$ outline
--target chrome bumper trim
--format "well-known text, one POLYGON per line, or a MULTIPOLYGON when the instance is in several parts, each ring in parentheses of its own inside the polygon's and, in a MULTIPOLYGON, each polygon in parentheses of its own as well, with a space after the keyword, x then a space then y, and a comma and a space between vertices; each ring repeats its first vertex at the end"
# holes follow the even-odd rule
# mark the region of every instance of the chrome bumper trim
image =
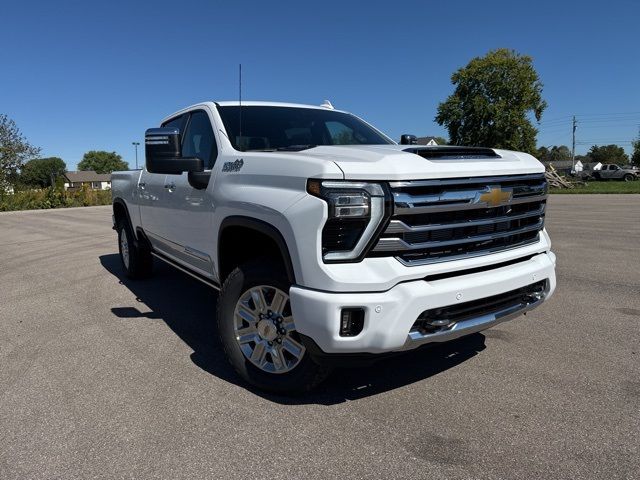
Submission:
POLYGON ((449 329, 442 331, 429 334, 424 334, 417 331, 410 332, 408 336, 405 345, 399 351, 410 350, 429 343, 445 342, 485 330, 494 326, 512 319, 521 315, 535 308, 543 303, 548 293, 548 285, 540 299, 528 304, 524 306, 518 305, 506 308, 502 310, 457 323, 449 329))

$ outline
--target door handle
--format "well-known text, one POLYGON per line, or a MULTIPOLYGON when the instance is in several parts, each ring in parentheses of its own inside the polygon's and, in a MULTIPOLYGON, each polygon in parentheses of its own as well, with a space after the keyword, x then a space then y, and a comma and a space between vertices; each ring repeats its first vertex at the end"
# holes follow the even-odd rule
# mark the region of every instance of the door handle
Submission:
POLYGON ((138 185, 139 188, 144 189, 146 185, 146 183, 144 182, 139 182, 138 185))
POLYGON ((172 183, 166 184, 164 186, 165 189, 173 190, 177 187, 176 186, 174 182, 170 182, 172 183))

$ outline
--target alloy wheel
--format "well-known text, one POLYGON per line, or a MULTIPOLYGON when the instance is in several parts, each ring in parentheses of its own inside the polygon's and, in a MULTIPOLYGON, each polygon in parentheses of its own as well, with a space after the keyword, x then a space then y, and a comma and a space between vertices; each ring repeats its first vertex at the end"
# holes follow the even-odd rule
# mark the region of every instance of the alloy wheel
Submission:
POLYGON ((260 285, 249 289, 242 294, 236 305, 234 316, 234 331, 236 340, 245 357, 255 366, 264 372, 279 374, 286 373, 294 369, 301 361, 305 352, 305 348, 301 343, 296 332, 291 310, 288 294, 275 287, 266 285, 260 285))

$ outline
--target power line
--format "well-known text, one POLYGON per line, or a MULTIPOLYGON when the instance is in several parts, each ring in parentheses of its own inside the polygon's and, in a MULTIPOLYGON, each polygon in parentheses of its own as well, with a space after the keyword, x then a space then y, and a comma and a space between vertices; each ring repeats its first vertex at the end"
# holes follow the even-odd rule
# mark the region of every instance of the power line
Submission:
POLYGON ((560 136, 556 137, 548 142, 547 142, 549 146, 553 146, 554 145, 560 140, 567 139, 570 137, 571 133, 567 131, 567 132, 563 134, 560 136))
MULTIPOLYGON (((588 124, 590 125, 582 126, 583 130, 584 129, 600 129, 613 128, 618 129, 626 127, 632 127, 636 125, 634 124, 614 125, 615 126, 607 125, 594 125, 588 124)), ((582 121, 581 124, 582 125, 582 121)))
MULTIPOLYGON (((587 122, 610 121, 633 121, 640 116, 640 112, 615 112, 613 113, 576 114, 575 116, 578 120, 587 122)), ((567 116, 555 117, 556 118, 542 120, 538 125, 551 125, 563 123, 574 116, 566 115, 567 116)))
MULTIPOLYGON (((617 124, 620 126, 624 126, 619 124, 635 124, 640 120, 640 116, 636 117, 620 118, 607 118, 587 119, 583 119, 576 115, 576 119, 580 121, 580 123, 593 124, 600 124, 604 125, 613 124, 617 124)), ((560 122, 548 123, 542 122, 537 124, 541 128, 551 128, 561 126, 566 124, 567 120, 560 122)))
POLYGON ((583 145, 608 144, 614 144, 623 145, 631 144, 634 142, 625 140, 624 141, 616 140, 605 139, 601 139, 599 140, 594 140, 578 141, 577 140, 576 145, 583 145))
POLYGON ((597 124, 620 123, 635 124, 640 118, 640 117, 636 118, 614 119, 596 119, 586 120, 580 119, 581 123, 597 124))
POLYGON ((640 111, 637 111, 633 112, 618 112, 606 113, 584 114, 577 114, 576 116, 582 117, 599 116, 607 116, 628 115, 640 115, 640 111))

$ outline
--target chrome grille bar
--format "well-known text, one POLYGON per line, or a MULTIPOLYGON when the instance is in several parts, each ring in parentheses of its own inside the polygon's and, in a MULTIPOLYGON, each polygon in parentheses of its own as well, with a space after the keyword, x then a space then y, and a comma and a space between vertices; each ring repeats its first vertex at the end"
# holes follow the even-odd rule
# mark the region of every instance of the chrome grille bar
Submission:
POLYGON ((514 220, 518 220, 540 216, 544 213, 545 209, 544 203, 534 210, 523 214, 502 216, 485 220, 468 220, 463 222, 434 224, 415 226, 407 225, 403 220, 391 220, 385 232, 386 234, 397 233, 422 232, 454 228, 461 228, 473 226, 480 226, 504 223, 514 220))
POLYGON ((527 174, 525 175, 499 176, 487 177, 456 178, 448 179, 418 180, 389 182, 389 184, 392 189, 411 187, 438 186, 457 185, 480 184, 487 184, 503 182, 507 180, 511 182, 518 181, 544 180, 544 174, 527 174))
POLYGON ((469 199, 465 199, 458 202, 450 201, 430 202, 428 198, 402 194, 394 195, 395 199, 395 211, 397 215, 453 211, 495 207, 519 204, 545 200, 547 196, 546 194, 528 197, 514 198, 509 202, 503 202, 497 205, 490 206, 486 203, 469 199))
POLYGON ((537 231, 541 229, 543 225, 543 221, 539 220, 536 224, 525 227, 502 232, 474 236, 462 239, 449 240, 445 241, 437 241, 418 243, 409 243, 397 237, 387 238, 381 238, 375 248, 376 251, 405 251, 432 248, 445 247, 455 245, 459 245, 467 243, 482 242, 520 234, 533 231, 537 231))

